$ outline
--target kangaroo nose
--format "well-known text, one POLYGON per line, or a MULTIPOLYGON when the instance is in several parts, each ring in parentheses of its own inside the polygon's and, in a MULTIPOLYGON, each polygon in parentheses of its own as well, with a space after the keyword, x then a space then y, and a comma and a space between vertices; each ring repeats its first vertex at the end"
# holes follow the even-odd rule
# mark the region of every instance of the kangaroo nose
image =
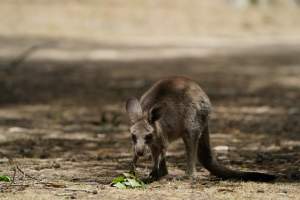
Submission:
POLYGON ((137 154, 139 156, 143 156, 144 155, 144 151, 138 151, 137 154))

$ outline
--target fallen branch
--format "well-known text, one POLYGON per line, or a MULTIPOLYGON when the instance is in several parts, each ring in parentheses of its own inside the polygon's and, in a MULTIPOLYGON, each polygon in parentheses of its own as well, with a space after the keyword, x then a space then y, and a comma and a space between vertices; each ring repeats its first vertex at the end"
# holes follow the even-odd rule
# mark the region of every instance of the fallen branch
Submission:
POLYGON ((88 193, 97 194, 98 193, 97 190, 93 190, 79 189, 67 188, 64 190, 74 192, 84 192, 88 193))
POLYGON ((20 172, 23 176, 23 178, 27 177, 34 180, 39 181, 38 179, 25 173, 18 165, 13 159, 8 157, 9 163, 13 168, 14 173, 13 176, 11 184, 15 183, 15 179, 17 172, 20 172))

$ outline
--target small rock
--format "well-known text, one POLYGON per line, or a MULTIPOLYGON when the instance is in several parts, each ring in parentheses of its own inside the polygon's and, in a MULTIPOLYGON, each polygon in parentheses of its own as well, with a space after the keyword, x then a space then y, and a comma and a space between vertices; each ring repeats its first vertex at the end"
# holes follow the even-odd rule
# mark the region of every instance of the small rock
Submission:
POLYGON ((105 134, 101 133, 102 134, 97 134, 97 138, 99 139, 103 139, 107 136, 105 134))
POLYGON ((287 195, 285 194, 287 193, 285 193, 281 192, 277 194, 284 196, 287 195))
POLYGON ((105 188, 105 185, 101 185, 98 187, 102 190, 106 189, 105 188))
POLYGON ((258 188, 257 193, 264 193, 264 190, 260 189, 259 190, 258 188))
POLYGON ((98 191, 97 190, 93 190, 92 193, 93 194, 98 194, 98 191))
POLYGON ((218 152, 227 153, 228 153, 229 147, 227 146, 218 146, 214 147, 214 150, 218 152))
POLYGON ((280 192, 284 193, 288 193, 288 191, 287 190, 283 190, 280 192))
POLYGON ((49 158, 49 154, 44 152, 42 154, 41 153, 39 157, 42 159, 44 159, 49 158))
POLYGON ((234 192, 234 190, 229 188, 220 188, 219 187, 218 192, 234 192))
POLYGON ((62 166, 58 163, 54 162, 52 166, 52 167, 56 169, 61 167, 62 166))
POLYGON ((8 129, 8 132, 15 133, 25 132, 27 130, 25 128, 17 127, 12 127, 8 129))
POLYGON ((298 108, 292 108, 288 110, 288 114, 291 115, 296 114, 300 111, 299 110, 298 108))

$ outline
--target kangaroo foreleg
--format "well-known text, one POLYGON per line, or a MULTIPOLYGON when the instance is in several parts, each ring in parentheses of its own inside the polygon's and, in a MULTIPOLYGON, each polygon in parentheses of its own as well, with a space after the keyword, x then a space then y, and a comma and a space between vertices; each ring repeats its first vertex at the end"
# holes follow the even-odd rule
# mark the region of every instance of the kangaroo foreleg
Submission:
POLYGON ((168 173, 167 167, 166 165, 165 152, 158 148, 154 147, 152 147, 151 150, 153 162, 153 167, 151 172, 149 176, 150 179, 153 180, 157 180, 163 176, 167 175, 168 173))

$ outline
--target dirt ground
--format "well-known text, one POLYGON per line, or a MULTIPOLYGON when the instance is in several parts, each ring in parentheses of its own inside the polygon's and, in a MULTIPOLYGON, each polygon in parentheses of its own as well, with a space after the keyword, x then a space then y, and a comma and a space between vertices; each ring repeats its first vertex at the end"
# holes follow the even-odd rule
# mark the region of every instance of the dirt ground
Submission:
MULTIPOLYGON (((198 199, 264 199, 299 199, 300 177, 300 29, 300 9, 283 0, 274 1, 272 6, 237 8, 225 1, 166 0, 162 2, 153 0, 135 1, 111 0, 107 1, 89 0, 50 0, 1 0, 0 12, 0 174, 13 176, 16 165, 26 174, 16 173, 14 184, 0 182, 0 199, 26 200, 39 199, 198 199), (170 175, 157 182, 148 185, 146 189, 118 190, 109 186, 112 179, 127 170, 132 155, 128 123, 124 110, 124 101, 131 96, 139 96, 152 84, 160 78, 173 75, 186 75, 196 80, 208 94, 214 106, 211 123, 212 142, 220 163, 237 169, 265 171, 282 174, 282 178, 273 183, 265 183, 222 181, 213 177, 199 165, 196 180, 184 179, 185 159, 182 141, 171 144, 167 159, 170 175), (13 158, 14 163, 9 162, 8 158, 13 158)), ((139 163, 138 174, 140 178, 148 175, 151 164, 148 159, 139 163)))
MULTIPOLYGON (((22 38, 11 40, 4 38, 2 43, 10 52, 1 52, 0 95, 0 173, 13 176, 13 165, 9 163, 7 157, 13 158, 17 164, 28 176, 17 173, 14 184, 0 183, 1 199, 127 199, 132 198, 163 199, 299 199, 300 143, 300 45, 296 42, 259 43, 213 46, 173 46, 86 44, 71 42, 60 43, 54 46, 47 46, 29 53, 25 59, 18 59, 30 43, 22 38), (139 96, 154 82, 160 78, 177 74, 188 76, 198 81, 209 96, 214 106, 211 125, 213 146, 228 146, 229 151, 215 151, 221 163, 237 169, 267 171, 285 175, 275 183, 264 183, 221 181, 213 177, 199 165, 196 180, 192 181, 184 179, 185 159, 183 146, 181 141, 172 144, 167 156, 170 175, 157 182, 151 184, 145 189, 119 190, 109 186, 110 181, 119 174, 127 170, 131 157, 131 146, 128 124, 124 111, 124 101, 130 96, 139 96)), ((143 162, 139 162, 139 177, 144 177, 149 173, 150 163, 148 158, 143 162)), ((58 41, 50 41, 52 45, 58 41)))

